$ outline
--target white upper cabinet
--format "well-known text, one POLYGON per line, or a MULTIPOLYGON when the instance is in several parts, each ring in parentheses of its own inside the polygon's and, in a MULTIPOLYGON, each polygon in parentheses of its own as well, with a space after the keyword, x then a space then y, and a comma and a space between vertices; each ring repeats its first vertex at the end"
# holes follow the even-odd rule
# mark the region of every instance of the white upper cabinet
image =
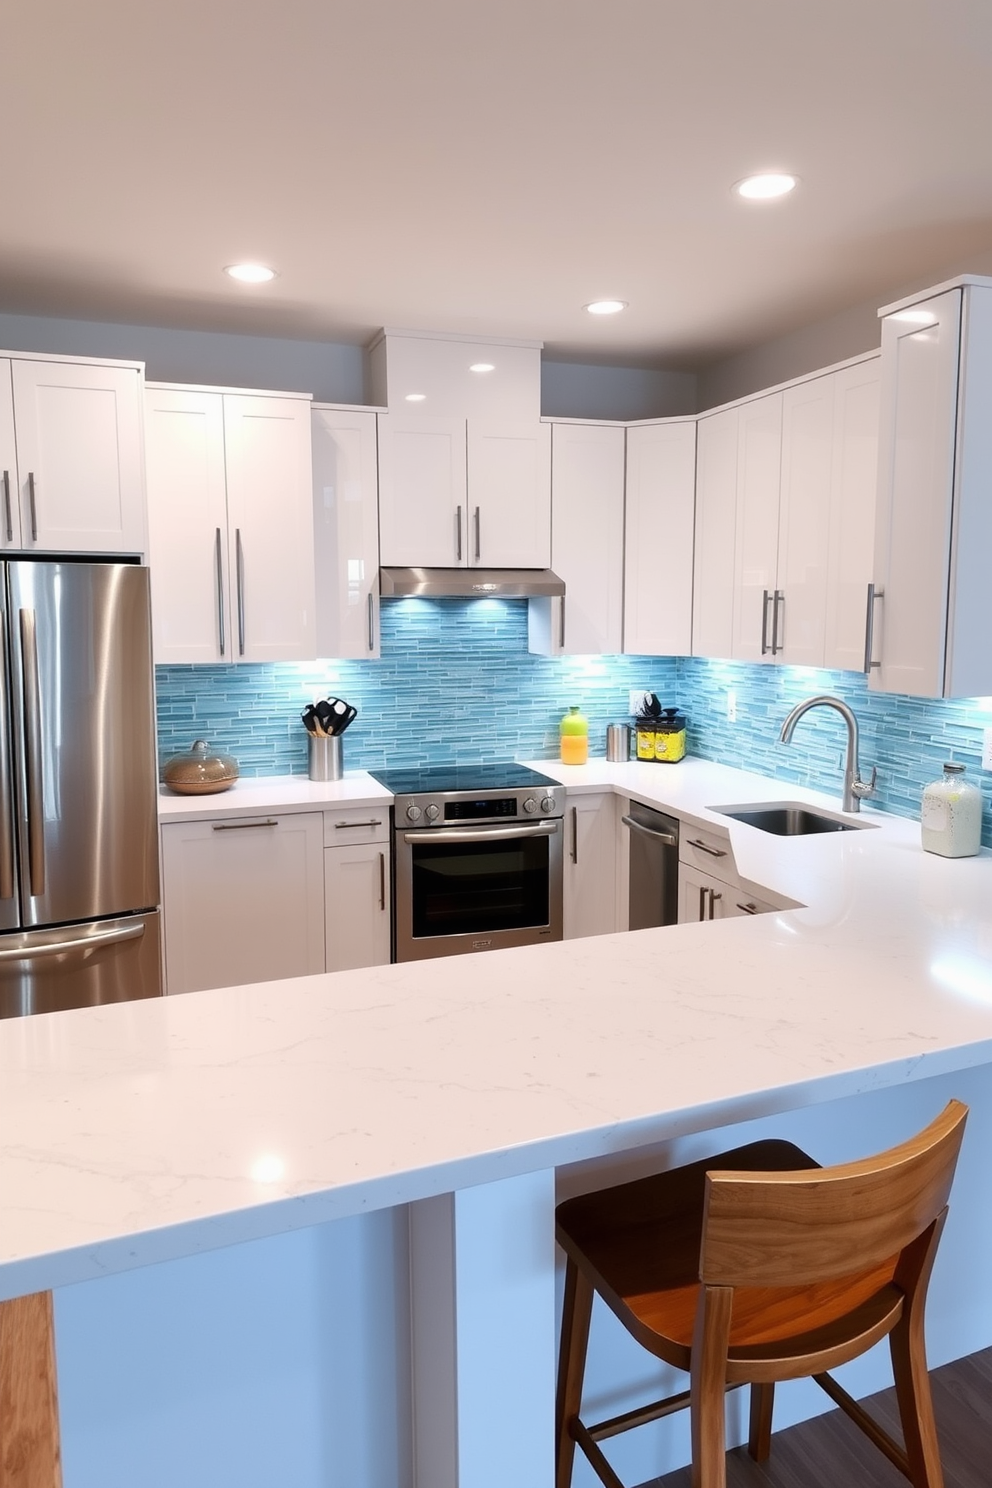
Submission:
POLYGON ((551 547, 551 427, 540 422, 540 343, 480 342, 464 337, 386 330, 370 350, 373 395, 390 410, 379 419, 380 559, 386 567, 548 567, 551 547))
POLYGON ((322 657, 367 659, 379 656, 379 555, 378 534, 376 413, 315 405, 312 412, 314 530, 316 590, 317 654, 322 657))
POLYGON ((777 614, 776 599, 782 435, 782 393, 773 393, 753 400, 739 408, 733 640, 733 658, 742 660, 771 661, 777 650, 777 614))
POLYGON ((876 493, 878 473, 880 360, 877 356, 841 369, 832 376, 834 391, 834 429, 831 480, 826 625, 823 664, 827 668, 863 671, 866 666, 866 603, 873 571, 876 493))
POLYGON ((543 654, 618 654, 622 648, 625 430, 619 426, 565 423, 552 425, 552 533, 551 568, 565 582, 565 600, 544 598, 529 601, 529 650, 543 654))
POLYGON ((533 421, 505 424, 470 417, 467 430, 467 494, 470 511, 467 561, 470 566, 548 568, 551 556, 551 425, 533 421))
POLYGON ((733 631, 739 410, 735 407, 699 419, 697 430, 697 468, 694 559, 692 655, 729 659, 733 649, 733 631))
POLYGON ((624 632, 623 649, 626 654, 659 655, 687 655, 691 649, 694 509, 695 499, 696 419, 687 419, 631 426, 627 433, 624 632))
POLYGON ((449 567, 467 563, 468 541, 466 529, 466 420, 455 417, 440 418, 392 413, 379 416, 379 509, 380 555, 383 566, 410 567, 449 567))
POLYGON ((987 415, 992 399, 992 282, 969 282, 891 309, 882 323, 881 431, 875 565, 876 602, 871 687, 920 696, 984 696, 992 693, 992 589, 988 575, 988 556, 992 549, 992 423, 987 415))
POLYGON ((0 542, 4 547, 51 552, 143 553, 146 545, 144 469, 141 412, 142 371, 140 365, 16 357, 4 362, 3 388, 0 392, 0 481, 7 472, 0 498, 0 542))
POLYGON ((693 654, 762 662, 864 670, 866 605, 872 560, 878 429, 878 357, 868 357, 699 419, 693 632, 693 654))
POLYGON ((311 452, 309 399, 302 397, 149 386, 146 396, 150 544, 155 659, 159 662, 296 661, 316 656, 311 452))

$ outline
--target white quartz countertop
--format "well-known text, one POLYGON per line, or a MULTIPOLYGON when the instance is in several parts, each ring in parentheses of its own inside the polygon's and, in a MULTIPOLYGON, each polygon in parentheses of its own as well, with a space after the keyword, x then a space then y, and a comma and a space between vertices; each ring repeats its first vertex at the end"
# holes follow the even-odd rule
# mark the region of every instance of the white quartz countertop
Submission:
POLYGON ((366 771, 346 771, 340 781, 314 783, 305 776, 241 777, 225 791, 195 796, 175 794, 163 785, 159 790, 159 818, 161 822, 180 822, 208 818, 218 818, 332 809, 336 806, 388 805, 392 800, 392 794, 366 771))
MULTIPOLYGON (((918 824, 864 812, 872 828, 807 839, 780 840, 720 818, 713 805, 801 799, 835 810, 832 798, 695 760, 677 766, 591 764, 578 770, 538 761, 536 767, 578 789, 610 789, 672 810, 707 830, 727 829, 740 874, 807 907, 726 922, 679 926, 11 1020, 0 1026, 0 1296, 70 1282, 536 1169, 630 1149, 749 1118, 992 1061, 992 853, 953 862, 921 853, 918 824)), ((333 786, 247 781, 201 808, 304 809, 334 805, 355 784, 349 804, 389 798, 357 775, 333 786)), ((169 797, 163 820, 190 812, 189 802, 169 797)))

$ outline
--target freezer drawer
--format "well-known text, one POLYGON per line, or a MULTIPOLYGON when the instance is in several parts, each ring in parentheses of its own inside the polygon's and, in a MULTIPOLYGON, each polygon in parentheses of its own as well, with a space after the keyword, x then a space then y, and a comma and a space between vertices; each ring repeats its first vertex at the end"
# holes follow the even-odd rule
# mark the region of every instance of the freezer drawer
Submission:
POLYGON ((144 914, 0 936, 0 1018, 63 1010, 162 995, 159 911, 144 914))

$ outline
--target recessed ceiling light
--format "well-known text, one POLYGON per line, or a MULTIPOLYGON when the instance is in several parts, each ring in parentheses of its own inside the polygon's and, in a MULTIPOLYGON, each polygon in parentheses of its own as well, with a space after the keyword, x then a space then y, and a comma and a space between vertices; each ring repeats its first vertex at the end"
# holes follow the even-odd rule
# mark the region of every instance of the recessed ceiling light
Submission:
POLYGON ((610 315, 618 313, 627 308, 627 302, 614 299, 605 299, 588 303, 584 307, 587 312, 594 315, 610 315))
POLYGON ((933 325, 937 320, 937 316, 931 311, 920 309, 909 309, 892 314, 889 318, 899 322, 916 324, 924 326, 933 325))
POLYGON ((469 370, 476 373, 487 373, 495 370, 495 364, 484 362, 479 362, 470 365, 469 370))
POLYGON ((225 272, 231 277, 241 282, 250 283, 262 283, 272 280, 276 275, 275 270, 260 264, 245 263, 227 266, 225 272))
POLYGON ((746 178, 736 183, 733 189, 736 194, 748 200, 770 200, 782 197, 794 190, 798 183, 798 177, 783 173, 760 173, 746 178))
POLYGON ((406 401, 417 402, 426 400, 426 395, 422 393, 412 393, 404 396, 406 401))

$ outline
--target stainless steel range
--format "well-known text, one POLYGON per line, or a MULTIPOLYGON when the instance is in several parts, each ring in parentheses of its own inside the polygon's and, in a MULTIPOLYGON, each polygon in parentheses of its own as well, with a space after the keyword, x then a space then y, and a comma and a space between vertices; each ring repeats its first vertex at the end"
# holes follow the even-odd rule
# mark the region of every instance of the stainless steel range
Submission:
POLYGON ((370 772, 394 794, 393 909, 392 960, 405 961, 562 939, 563 832, 564 786, 520 764, 471 766, 393 769, 370 772))

